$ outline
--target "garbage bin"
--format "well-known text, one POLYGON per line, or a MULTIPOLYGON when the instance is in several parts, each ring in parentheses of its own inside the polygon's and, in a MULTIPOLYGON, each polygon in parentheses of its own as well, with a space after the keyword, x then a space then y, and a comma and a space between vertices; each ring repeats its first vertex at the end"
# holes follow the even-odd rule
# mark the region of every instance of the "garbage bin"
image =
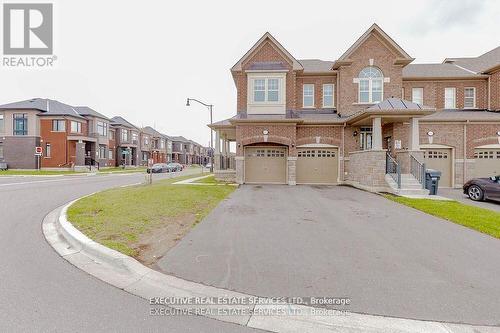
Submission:
POLYGON ((430 191, 429 195, 437 195, 439 182, 441 174, 441 172, 437 170, 431 169, 427 169, 426 171, 425 188, 429 190, 430 191))
POLYGON ((0 162, 0 170, 7 170, 8 168, 8 166, 6 162, 0 162))

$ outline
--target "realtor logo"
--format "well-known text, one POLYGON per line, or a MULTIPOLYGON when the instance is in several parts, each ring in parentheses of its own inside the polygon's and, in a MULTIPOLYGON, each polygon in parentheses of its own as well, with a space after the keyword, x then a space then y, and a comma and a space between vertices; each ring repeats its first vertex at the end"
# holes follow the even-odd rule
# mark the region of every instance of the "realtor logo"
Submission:
POLYGON ((9 3, 3 5, 3 13, 4 23, 3 40, 4 54, 9 55, 45 55, 52 54, 53 50, 53 5, 46 3, 22 4, 9 3))

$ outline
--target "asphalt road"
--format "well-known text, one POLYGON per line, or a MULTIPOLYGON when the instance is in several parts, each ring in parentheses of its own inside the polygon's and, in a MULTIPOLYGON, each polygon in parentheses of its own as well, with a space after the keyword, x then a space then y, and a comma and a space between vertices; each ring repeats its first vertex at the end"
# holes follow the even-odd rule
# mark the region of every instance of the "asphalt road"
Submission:
MULTIPOLYGON (((41 223, 45 215, 52 210, 80 196, 108 188, 140 182, 144 180, 144 174, 88 176, 40 177, 0 177, 0 332, 137 332, 141 331, 184 332, 256 332, 248 328, 202 317, 171 316, 165 317, 149 316, 150 307, 147 301, 115 288, 79 270, 60 257, 45 241, 41 228, 41 223)), ((159 179, 165 175, 154 175, 159 179)))
POLYGON ((347 187, 297 186, 254 186, 246 185, 235 191, 160 260, 159 265, 164 271, 189 280, 259 296, 322 297, 349 297, 353 303, 346 308, 355 312, 428 320, 500 326, 500 240, 395 203, 377 195, 347 187))

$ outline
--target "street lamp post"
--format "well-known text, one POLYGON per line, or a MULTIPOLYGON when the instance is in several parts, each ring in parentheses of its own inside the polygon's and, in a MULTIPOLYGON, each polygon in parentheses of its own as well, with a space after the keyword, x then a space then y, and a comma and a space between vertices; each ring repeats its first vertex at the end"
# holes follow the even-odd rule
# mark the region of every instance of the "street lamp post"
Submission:
MULTIPOLYGON (((211 104, 207 104, 196 99, 192 98, 187 98, 186 106, 190 106, 190 101, 194 101, 198 103, 207 107, 210 113, 210 123, 212 126, 213 122, 213 114, 212 116, 213 105, 211 104)), ((211 151, 210 160, 211 161, 210 166, 210 172, 213 173, 214 163, 214 159, 213 138, 213 130, 214 129, 210 128, 211 133, 210 142, 210 147, 211 151)))

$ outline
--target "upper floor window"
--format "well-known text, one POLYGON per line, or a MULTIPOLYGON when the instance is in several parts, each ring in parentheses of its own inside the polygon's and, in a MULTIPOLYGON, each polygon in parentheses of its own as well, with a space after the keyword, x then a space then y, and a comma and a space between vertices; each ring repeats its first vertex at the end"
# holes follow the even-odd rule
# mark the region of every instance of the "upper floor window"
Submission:
POLYGON ((137 144, 138 142, 138 134, 134 132, 132 132, 132 142, 133 144, 137 144))
POLYGON ((107 128, 108 126, 108 124, 104 122, 100 121, 97 121, 97 133, 101 136, 106 136, 108 132, 107 128))
POLYGON ((334 84, 324 84, 323 87, 323 107, 334 107, 334 84))
POLYGON ((377 103, 382 101, 383 91, 383 75, 381 71, 376 67, 370 66, 371 67, 366 67, 360 72, 359 77, 359 103, 377 103))
POLYGON ((476 91, 475 87, 466 87, 464 90, 464 108, 475 108, 476 106, 476 91))
POLYGON ((65 130, 65 125, 66 121, 64 119, 60 120, 59 119, 55 119, 53 120, 52 121, 52 131, 60 132, 64 132, 65 130))
POLYGON ((13 117, 13 135, 28 135, 28 119, 27 114, 14 114, 13 117))
POLYGON ((253 102, 278 102, 280 97, 280 78, 259 78, 253 80, 253 102))
POLYGON ((415 103, 422 105, 423 103, 423 88, 412 88, 412 102, 415 103))
POLYGON ((304 84, 303 87, 303 107, 306 108, 310 107, 314 107, 314 84, 304 84))
POLYGON ((0 114, 0 133, 4 133, 4 115, 2 114, 0 114))
POLYGON ((163 139, 161 139, 160 142, 160 148, 163 149, 164 149, 165 145, 163 144, 165 143, 163 139))
POLYGON ((45 156, 46 158, 50 158, 51 156, 51 145, 50 143, 46 143, 45 148, 45 156))
POLYGON ((448 88, 445 88, 445 109, 455 109, 456 107, 456 88, 452 87, 448 88))
POLYGON ((144 145, 149 145, 149 138, 150 137, 146 136, 144 138, 144 145))
POLYGON ((124 129, 121 129, 121 141, 123 142, 127 142, 128 140, 128 130, 124 129))
POLYGON ((71 121, 71 132, 76 133, 81 133, 82 131, 82 123, 75 121, 71 121))

